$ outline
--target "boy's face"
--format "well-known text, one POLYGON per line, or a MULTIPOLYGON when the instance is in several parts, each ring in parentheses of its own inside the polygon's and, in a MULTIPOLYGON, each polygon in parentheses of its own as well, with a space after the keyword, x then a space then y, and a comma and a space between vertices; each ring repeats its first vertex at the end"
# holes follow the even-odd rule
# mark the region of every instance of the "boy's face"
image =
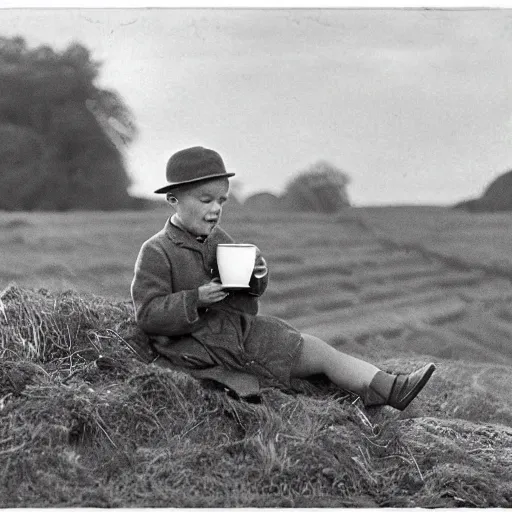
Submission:
POLYGON ((174 206, 178 217, 182 224, 187 230, 196 235, 209 235, 213 229, 220 221, 224 203, 228 200, 229 192, 229 183, 227 178, 220 178, 198 184, 192 187, 181 190, 177 189, 174 195, 178 201, 174 206))

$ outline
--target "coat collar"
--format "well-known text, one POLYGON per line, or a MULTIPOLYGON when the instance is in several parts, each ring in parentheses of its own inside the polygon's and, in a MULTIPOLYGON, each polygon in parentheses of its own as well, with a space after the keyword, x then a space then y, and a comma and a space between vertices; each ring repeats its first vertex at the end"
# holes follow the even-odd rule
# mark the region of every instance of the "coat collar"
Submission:
POLYGON ((215 227, 203 243, 199 242, 193 235, 177 226, 172 223, 169 216, 166 222, 164 229, 167 235, 176 245, 202 252, 207 248, 216 237, 217 231, 217 227, 215 227))

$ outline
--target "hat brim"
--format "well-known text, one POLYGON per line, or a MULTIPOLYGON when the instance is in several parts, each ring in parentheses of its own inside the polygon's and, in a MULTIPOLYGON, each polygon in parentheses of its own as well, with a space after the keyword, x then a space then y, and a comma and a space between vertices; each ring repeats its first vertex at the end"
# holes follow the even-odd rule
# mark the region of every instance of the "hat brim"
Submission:
POLYGON ((184 181, 173 183, 171 183, 164 187, 158 189, 153 192, 159 194, 165 193, 179 186, 217 178, 229 178, 236 175, 233 173, 219 173, 211 175, 184 181))

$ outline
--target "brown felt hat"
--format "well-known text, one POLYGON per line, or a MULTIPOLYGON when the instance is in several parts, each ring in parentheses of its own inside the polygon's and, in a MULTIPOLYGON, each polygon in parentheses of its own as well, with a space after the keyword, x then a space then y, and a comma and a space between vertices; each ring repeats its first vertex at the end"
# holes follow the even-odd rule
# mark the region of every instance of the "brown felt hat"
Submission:
POLYGON ((221 156, 215 151, 198 146, 178 151, 170 157, 167 163, 166 172, 167 185, 154 191, 158 194, 167 192, 178 186, 210 179, 223 177, 228 178, 234 176, 236 173, 227 173, 221 156))

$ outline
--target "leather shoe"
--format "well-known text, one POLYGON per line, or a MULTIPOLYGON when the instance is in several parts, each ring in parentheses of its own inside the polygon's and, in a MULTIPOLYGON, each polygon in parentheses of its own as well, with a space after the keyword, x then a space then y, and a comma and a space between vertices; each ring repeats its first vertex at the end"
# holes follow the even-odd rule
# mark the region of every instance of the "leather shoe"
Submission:
POLYGON ((409 374, 398 374, 393 385, 387 404, 401 411, 403 411, 425 386, 436 368, 434 364, 430 363, 419 369, 409 374))

